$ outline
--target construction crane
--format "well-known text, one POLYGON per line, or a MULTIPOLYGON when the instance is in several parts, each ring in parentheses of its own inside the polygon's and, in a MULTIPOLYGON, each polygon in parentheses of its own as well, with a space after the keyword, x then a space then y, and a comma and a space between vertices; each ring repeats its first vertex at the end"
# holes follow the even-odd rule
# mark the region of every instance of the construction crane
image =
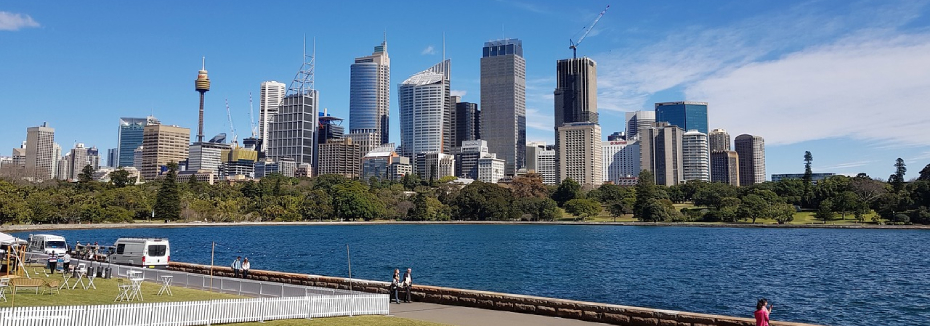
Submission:
POLYGON ((250 119, 251 137, 255 138, 257 133, 258 133, 258 127, 255 121, 254 116, 254 110, 252 96, 251 92, 249 92, 249 96, 250 110, 249 115, 250 119))
POLYGON ((577 58, 576 53, 577 48, 591 31, 597 23, 604 15, 609 8, 609 4, 603 11, 602 10, 591 25, 591 26, 586 29, 583 35, 579 38, 577 42, 575 42, 570 39, 570 48, 573 52, 573 58, 577 58))
POLYGON ((231 117, 230 109, 228 103, 228 99, 226 99, 226 105, 227 115, 230 127, 231 132, 233 137, 232 144, 234 144, 234 147, 238 147, 237 137, 238 139, 238 137, 234 127, 232 118, 231 117))

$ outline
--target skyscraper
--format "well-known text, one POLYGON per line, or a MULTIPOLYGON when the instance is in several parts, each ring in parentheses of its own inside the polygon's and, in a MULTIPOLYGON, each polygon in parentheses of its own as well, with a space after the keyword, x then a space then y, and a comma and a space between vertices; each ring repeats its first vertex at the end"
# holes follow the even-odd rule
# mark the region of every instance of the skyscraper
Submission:
POLYGON ((716 151, 711 153, 711 181, 725 183, 735 186, 740 186, 739 169, 739 155, 734 151, 716 151))
POLYGON ((525 167, 526 125, 526 64, 523 55, 522 41, 518 39, 503 39, 484 43, 482 59, 480 60, 481 86, 481 104, 482 110, 481 129, 484 133, 481 138, 488 142, 489 151, 497 154, 499 158, 505 160, 505 175, 514 175, 516 170, 525 167))
POLYGON ((637 177, 640 171, 640 146, 638 141, 615 140, 611 141, 604 141, 602 144, 602 170, 603 181, 618 184, 620 179, 628 176, 637 177))
POLYGON ((743 134, 736 137, 734 141, 735 152, 737 152, 739 161, 739 180, 740 186, 748 186, 765 181, 765 156, 764 141, 762 137, 747 134, 743 134))
POLYGON ((25 152, 25 157, 26 177, 31 178, 37 182, 51 179, 55 174, 56 165, 55 167, 56 160, 54 148, 54 128, 48 127, 46 122, 40 126, 27 128, 27 136, 25 152))
POLYGON ((421 153, 447 153, 450 149, 452 140, 448 138, 452 134, 450 130, 451 124, 450 117, 451 113, 448 77, 448 68, 451 61, 447 60, 406 79, 398 88, 399 97, 401 140, 401 155, 414 158, 421 153))
POLYGON ((360 173, 360 163, 361 158, 359 144, 354 144, 351 138, 343 139, 331 139, 324 143, 320 144, 320 154, 318 175, 329 174, 337 174, 352 179, 358 178, 360 173))
POLYGON ((656 184, 670 186, 678 184, 684 179, 682 166, 683 166, 682 148, 683 130, 677 127, 664 122, 656 122, 653 127, 639 130, 640 140, 641 165, 642 169, 649 170, 654 174, 656 184))
POLYGON ((275 81, 266 81, 261 83, 260 98, 259 136, 263 141, 263 145, 260 149, 261 152, 266 152, 270 130, 270 124, 273 120, 286 93, 286 84, 275 81))
POLYGON ((575 123, 568 123, 558 128, 557 138, 563 150, 557 151, 559 166, 558 183, 570 178, 589 189, 599 186, 603 183, 602 169, 601 130, 598 124, 591 122, 577 122, 575 123))
POLYGON ((189 154, 190 140, 190 129, 181 127, 158 124, 150 124, 145 126, 143 136, 141 171, 142 177, 146 180, 153 180, 159 175, 162 166, 166 166, 170 162, 180 162, 187 159, 189 154))
POLYGON ((142 145, 143 141, 143 131, 145 126, 151 124, 158 124, 159 122, 155 117, 151 116, 144 118, 121 117, 119 120, 118 141, 117 154, 117 160, 116 164, 110 164, 115 167, 121 166, 126 167, 134 166, 133 159, 133 154, 135 149, 142 145))
POLYGON ((463 141, 471 141, 480 139, 480 112, 476 103, 465 102, 461 102, 459 96, 453 96, 453 102, 455 102, 455 116, 456 126, 455 138, 453 145, 456 147, 461 147, 463 141))
POLYGON ((634 112, 625 112, 626 122, 626 136, 628 140, 635 140, 641 129, 649 128, 652 124, 656 122, 656 115, 655 111, 634 111, 634 112))
MULTIPOLYGON (((270 123, 268 139, 265 145, 267 149, 266 156, 282 164, 285 158, 292 159, 295 166, 305 163, 310 164, 312 169, 317 168, 318 150, 319 100, 319 92, 314 89, 314 72, 315 60, 312 55, 307 55, 305 50, 303 63, 291 84, 276 113, 270 123)), ((294 173, 290 169, 286 173, 294 173)))
POLYGON ((708 149, 708 142, 707 135, 696 130, 690 130, 682 135, 682 140, 683 180, 687 182, 695 180, 708 182, 711 180, 710 175, 710 155, 708 149))
POLYGON ((372 55, 356 58, 350 69, 350 98, 349 103, 350 117, 350 133, 356 134, 365 133, 371 133, 376 134, 379 141, 378 145, 389 142, 390 67, 390 60, 385 39, 380 45, 375 47, 372 55))
POLYGON ((730 137, 726 130, 717 128, 719 129, 713 129, 708 136, 709 142, 710 152, 725 151, 729 151, 731 147, 730 146, 730 137))
MULTIPOLYGON (((558 128, 573 123, 598 123, 597 103, 596 64, 591 58, 582 57, 582 58, 565 59, 557 61, 557 87, 554 92, 555 121, 556 137, 556 161, 557 181, 560 182, 570 176, 563 174, 568 171, 577 169, 590 172, 596 170, 597 178, 588 180, 592 185, 596 181, 599 185, 601 181, 601 167, 593 168, 594 164, 600 165, 602 160, 590 161, 576 161, 585 166, 572 166, 568 170, 561 160, 564 157, 574 157, 577 153, 567 154, 563 152, 568 149, 561 143, 563 138, 558 128)), ((598 136, 592 140, 591 148, 597 148, 597 156, 601 156, 600 149, 601 142, 599 126, 597 130, 598 136)), ((579 144, 573 144, 573 147, 578 148, 579 144)))
POLYGON ((706 135, 708 132, 708 123, 707 102, 699 102, 682 101, 678 102, 673 102, 655 103, 655 122, 667 122, 684 130, 690 130, 694 129, 706 135))

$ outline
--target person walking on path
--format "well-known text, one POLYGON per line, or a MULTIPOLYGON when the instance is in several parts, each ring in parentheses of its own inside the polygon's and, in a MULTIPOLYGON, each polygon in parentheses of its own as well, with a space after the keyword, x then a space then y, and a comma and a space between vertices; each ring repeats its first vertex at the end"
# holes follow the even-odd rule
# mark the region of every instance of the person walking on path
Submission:
POLYGON ((67 252, 66 251, 63 257, 63 270, 66 274, 69 270, 69 268, 71 259, 71 255, 67 252))
POLYGON ((56 254, 54 252, 50 252, 48 258, 48 267, 50 271, 51 274, 54 274, 56 267, 58 258, 56 254))
POLYGON ((411 301, 411 289, 412 283, 411 268, 408 268, 404 276, 403 285, 406 291, 406 297, 405 302, 410 303, 411 301))
POLYGON ((234 272, 234 277, 238 278, 240 274, 240 270, 242 269, 242 265, 241 256, 237 256, 231 266, 234 272))
POLYGON ((393 296, 393 298, 394 302, 400 304, 398 289, 400 286, 400 280, 399 269, 395 269, 393 275, 393 277, 390 290, 393 296))
POLYGON ((250 269, 250 263, 248 258, 244 258, 244 262, 243 260, 241 267, 242 271, 242 277, 244 278, 248 278, 248 274, 250 269))
POLYGON ((756 322, 756 326, 769 326, 769 315, 772 310, 774 306, 772 305, 768 305, 767 299, 763 298, 757 302, 756 312, 755 310, 754 315, 756 322))
POLYGON ((97 260, 97 255, 99 252, 100 247, 98 243, 99 242, 94 242, 93 251, 91 258, 91 260, 97 260))

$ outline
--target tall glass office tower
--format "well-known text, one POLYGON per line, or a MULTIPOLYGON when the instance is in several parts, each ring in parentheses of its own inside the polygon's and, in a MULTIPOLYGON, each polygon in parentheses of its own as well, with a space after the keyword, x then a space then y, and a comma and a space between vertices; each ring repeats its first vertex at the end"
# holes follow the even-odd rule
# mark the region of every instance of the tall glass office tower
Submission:
MULTIPOLYGON (((118 142, 116 162, 111 162, 110 165, 117 167, 130 167, 134 166, 134 150, 143 144, 144 126, 151 124, 158 124, 159 122, 155 117, 150 116, 145 118, 139 118, 121 117, 119 121, 118 142)), ((142 168, 137 166, 135 168, 142 168)))
POLYGON ((523 55, 522 41, 518 39, 503 39, 485 43, 481 60, 481 101, 482 113, 481 122, 482 138, 488 142, 489 151, 505 161, 505 175, 514 175, 517 169, 525 167, 526 135, 526 101, 525 97, 526 79, 526 64, 523 55))
POLYGON ((399 85, 398 91, 399 96, 401 143, 401 150, 402 156, 415 158, 418 153, 444 153, 449 149, 448 145, 451 144, 449 126, 451 109, 449 104, 451 99, 448 81, 450 61, 446 60, 412 76, 399 85))
POLYGON ((667 102, 655 104, 655 122, 667 122, 684 130, 695 130, 708 135, 708 121, 707 102, 697 102, 683 101, 681 102, 667 102))
POLYGON ((372 55, 356 58, 350 69, 350 91, 349 114, 350 133, 354 134, 369 133, 376 134, 376 138, 380 140, 380 144, 389 143, 390 62, 385 41, 379 45, 375 47, 372 55))

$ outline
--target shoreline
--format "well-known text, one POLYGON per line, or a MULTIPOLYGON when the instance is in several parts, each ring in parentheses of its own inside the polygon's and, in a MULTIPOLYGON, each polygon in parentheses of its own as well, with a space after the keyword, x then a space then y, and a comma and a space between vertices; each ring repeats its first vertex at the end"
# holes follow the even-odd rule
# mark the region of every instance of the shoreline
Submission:
POLYGON ((892 229, 915 230, 930 230, 930 225, 886 225, 864 224, 762 224, 708 223, 695 222, 687 223, 674 223, 664 222, 660 223, 644 222, 596 222, 574 221, 395 221, 385 220, 383 221, 324 221, 276 222, 213 222, 127 223, 66 224, 13 224, 0 226, 0 232, 14 232, 52 230, 113 229, 154 228, 220 227, 225 226, 284 226, 307 225, 451 225, 579 225, 602 226, 679 227, 739 228, 782 228, 787 229, 810 228, 835 229, 892 229))

